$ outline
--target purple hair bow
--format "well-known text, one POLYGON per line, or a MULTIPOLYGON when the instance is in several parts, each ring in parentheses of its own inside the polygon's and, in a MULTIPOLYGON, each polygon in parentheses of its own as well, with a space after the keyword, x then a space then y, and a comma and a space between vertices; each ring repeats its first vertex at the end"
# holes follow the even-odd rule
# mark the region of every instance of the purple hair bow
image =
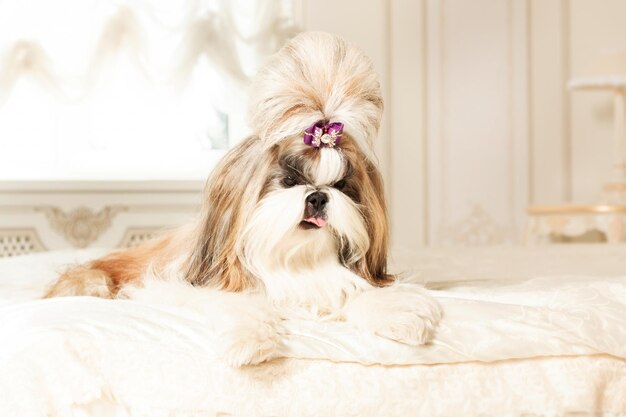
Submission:
POLYGON ((318 149, 323 146, 332 148, 338 144, 342 135, 343 129, 343 123, 338 122, 326 123, 323 121, 319 121, 314 124, 305 130, 304 135, 304 143, 318 149))

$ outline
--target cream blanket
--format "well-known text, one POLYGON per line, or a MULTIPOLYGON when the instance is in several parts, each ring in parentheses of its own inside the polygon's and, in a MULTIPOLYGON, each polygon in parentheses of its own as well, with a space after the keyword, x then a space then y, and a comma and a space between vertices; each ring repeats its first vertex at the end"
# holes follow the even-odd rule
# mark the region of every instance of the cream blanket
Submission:
MULTIPOLYGON (((286 322, 282 350, 285 359, 246 369, 232 369, 220 363, 212 349, 213 335, 207 331, 209 318, 181 308, 144 304, 134 301, 75 298, 30 301, 54 275, 55 265, 72 257, 88 257, 93 254, 47 254, 0 263, 0 294, 6 302, 0 310, 0 416, 341 416, 564 415, 568 413, 626 415, 626 264, 621 272, 617 258, 626 254, 620 247, 602 252, 587 248, 587 261, 616 263, 614 270, 603 270, 604 276, 575 275, 567 268, 580 260, 575 248, 561 254, 559 275, 541 277, 539 272, 515 277, 491 264, 491 274, 462 269, 472 281, 449 282, 444 279, 458 278, 449 266, 432 264, 437 258, 458 266, 466 255, 468 264, 489 265, 490 254, 499 252, 497 262, 515 263, 529 254, 523 251, 496 249, 483 253, 483 264, 479 253, 459 255, 444 250, 419 255, 424 268, 415 274, 423 280, 425 272, 431 276, 428 286, 446 313, 432 346, 413 348, 358 331, 343 323, 286 322)), ((526 261, 537 267, 537 256, 526 261)))

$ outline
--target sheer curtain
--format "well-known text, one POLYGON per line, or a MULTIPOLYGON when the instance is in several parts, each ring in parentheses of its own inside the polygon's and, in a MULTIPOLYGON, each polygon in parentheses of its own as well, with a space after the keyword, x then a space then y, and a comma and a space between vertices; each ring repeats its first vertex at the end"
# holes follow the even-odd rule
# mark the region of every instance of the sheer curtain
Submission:
POLYGON ((260 63, 295 32, 292 0, 117 0, 0 0, 0 180, 54 180, 203 179, 216 160, 244 134, 245 87, 260 63))

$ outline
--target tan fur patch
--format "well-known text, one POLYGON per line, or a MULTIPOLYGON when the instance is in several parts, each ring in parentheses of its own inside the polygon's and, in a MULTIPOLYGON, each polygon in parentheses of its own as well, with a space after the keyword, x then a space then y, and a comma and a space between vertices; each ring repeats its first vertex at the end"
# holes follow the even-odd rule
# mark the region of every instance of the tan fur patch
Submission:
POLYGON ((85 266, 80 266, 69 270, 62 275, 47 291, 43 298, 47 298, 69 296, 92 296, 104 298, 113 298, 113 290, 114 284, 112 280, 105 271, 95 269, 91 269, 85 266))

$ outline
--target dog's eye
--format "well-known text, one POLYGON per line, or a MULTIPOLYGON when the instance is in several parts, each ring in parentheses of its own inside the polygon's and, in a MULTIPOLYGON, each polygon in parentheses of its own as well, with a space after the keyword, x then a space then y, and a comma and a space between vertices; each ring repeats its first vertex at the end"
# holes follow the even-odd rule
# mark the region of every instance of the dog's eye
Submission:
POLYGON ((297 180, 292 176, 288 176, 284 178, 282 182, 285 187, 292 187, 296 185, 297 184, 297 180))
POLYGON ((345 187, 346 183, 347 182, 343 179, 334 184, 333 187, 339 190, 341 190, 345 187))

